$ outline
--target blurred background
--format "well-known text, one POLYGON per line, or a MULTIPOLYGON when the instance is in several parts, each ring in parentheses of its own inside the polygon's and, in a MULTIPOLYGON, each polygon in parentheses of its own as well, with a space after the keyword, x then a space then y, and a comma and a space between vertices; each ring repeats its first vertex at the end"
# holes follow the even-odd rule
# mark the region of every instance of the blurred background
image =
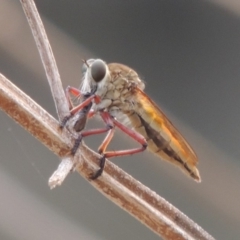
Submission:
MULTIPOLYGON (((108 62, 120 62, 135 68, 146 83, 146 93, 155 100, 194 148, 199 158, 199 168, 203 182, 198 184, 185 176, 182 172, 147 152, 129 157, 113 159, 112 161, 173 204, 217 239, 240 239, 240 187, 240 112, 239 108, 240 96, 240 2, 232 0, 196 1, 189 0, 133 1, 61 0, 55 1, 37 0, 36 4, 45 25, 61 75, 64 86, 70 85, 78 87, 81 79, 81 59, 99 57, 108 62)), ((86 181, 76 173, 70 175, 61 187, 51 190, 48 186, 48 179, 59 164, 59 159, 2 112, 0 114, 0 240, 30 239, 90 239, 159 239, 157 236, 127 213, 121 210, 98 192, 86 181)), ((19 1, 13 0, 0 0, 0 71, 48 111, 56 117, 55 109, 46 78, 32 35, 19 1)), ((118 149, 134 144, 130 139, 118 133, 111 148, 118 149)), ((96 150, 102 138, 93 137, 86 140, 89 146, 96 150)), ((89 127, 97 126, 99 122, 94 120, 89 127)))

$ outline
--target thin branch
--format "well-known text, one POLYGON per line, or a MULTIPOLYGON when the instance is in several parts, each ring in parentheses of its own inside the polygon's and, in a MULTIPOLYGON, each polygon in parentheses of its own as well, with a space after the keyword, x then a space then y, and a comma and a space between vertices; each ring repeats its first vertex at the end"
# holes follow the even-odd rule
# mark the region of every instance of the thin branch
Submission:
POLYGON ((29 24, 41 58, 47 77, 53 97, 55 104, 59 120, 62 120, 65 116, 69 115, 69 110, 63 89, 62 84, 59 73, 53 53, 42 22, 36 7, 34 1, 30 0, 21 0, 22 6, 29 24))
POLYGON ((68 175, 74 168, 74 165, 72 160, 71 157, 65 157, 67 158, 62 158, 62 159, 57 169, 52 175, 49 179, 48 183, 50 188, 52 189, 56 187, 56 186, 60 186, 68 175))
MULTIPOLYGON (((61 121, 70 114, 68 106, 63 89, 61 79, 51 47, 41 19, 36 7, 34 1, 25 0, 21 0, 22 6, 29 24, 40 55, 46 74, 56 108, 57 113, 59 121, 61 121)), ((61 162, 58 168, 49 179, 49 185, 51 189, 62 183, 73 168, 75 163, 73 157, 64 157, 61 162)))
MULTIPOLYGON (((93 186, 116 204, 132 215, 159 235, 164 239, 178 239, 182 240, 189 239, 212 240, 214 239, 200 227, 165 200, 120 169, 113 164, 107 161, 104 173, 98 180, 90 181, 93 186)), ((38 139, 56 154, 62 158, 67 159, 71 159, 69 152, 73 145, 74 140, 69 132, 65 130, 60 131, 58 122, 32 100, 8 81, 5 77, 0 75, 0 107, 10 116, 38 139)), ((33 0, 21 0, 23 8, 33 33, 47 76, 60 119, 67 115, 68 109, 59 75, 49 42, 39 15, 33 0)), ((77 164, 76 169, 82 176, 89 180, 89 176, 95 169, 99 159, 99 155, 88 148, 84 145, 82 145, 74 158, 77 164)))

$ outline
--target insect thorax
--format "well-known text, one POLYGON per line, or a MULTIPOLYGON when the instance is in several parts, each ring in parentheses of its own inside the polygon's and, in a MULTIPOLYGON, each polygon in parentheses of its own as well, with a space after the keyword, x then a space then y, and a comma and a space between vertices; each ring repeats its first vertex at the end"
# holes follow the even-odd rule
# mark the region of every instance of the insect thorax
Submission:
POLYGON ((113 112, 120 111, 126 113, 133 110, 133 106, 135 101, 134 98, 134 92, 136 88, 143 90, 145 86, 143 82, 139 79, 138 75, 135 71, 125 65, 113 63, 108 65, 110 74, 109 77, 105 79, 106 81, 99 84, 97 92, 101 98, 101 102, 99 105, 102 109, 106 108, 109 112, 113 112))

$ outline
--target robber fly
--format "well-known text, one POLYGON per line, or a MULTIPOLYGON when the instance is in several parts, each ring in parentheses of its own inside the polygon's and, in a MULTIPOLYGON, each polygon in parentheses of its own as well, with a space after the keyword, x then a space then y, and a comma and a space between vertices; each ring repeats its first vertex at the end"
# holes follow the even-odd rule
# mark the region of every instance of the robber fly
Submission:
POLYGON ((83 63, 83 79, 81 88, 78 92, 82 94, 91 92, 96 89, 94 93, 75 109, 75 113, 92 102, 93 104, 89 116, 99 113, 106 124, 105 129, 89 130, 90 134, 87 132, 86 136, 104 132, 108 132, 107 136, 99 148, 99 151, 103 156, 100 162, 100 168, 92 178, 94 179, 101 175, 105 162, 105 158, 128 155, 144 151, 146 148, 162 159, 171 163, 178 167, 186 174, 198 182, 202 181, 201 180, 197 167, 198 160, 193 150, 156 104, 144 92, 145 85, 136 72, 127 66, 117 63, 106 64, 102 59, 89 59, 83 63), (115 126, 117 127, 141 144, 140 148, 116 151, 105 151, 113 136, 115 126))

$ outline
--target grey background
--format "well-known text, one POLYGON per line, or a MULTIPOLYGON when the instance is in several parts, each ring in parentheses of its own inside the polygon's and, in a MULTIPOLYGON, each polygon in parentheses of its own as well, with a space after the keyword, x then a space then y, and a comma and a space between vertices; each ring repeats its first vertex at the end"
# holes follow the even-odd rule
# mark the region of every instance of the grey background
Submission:
MULTIPOLYGON (((240 179, 240 113, 239 109, 240 95, 240 21, 237 6, 232 6, 230 1, 218 1, 224 4, 219 5, 206 1, 193 1, 187 0, 169 1, 92 1, 60 1, 37 0, 36 3, 42 17, 50 39, 64 85, 79 86, 81 75, 81 58, 99 57, 108 62, 120 62, 128 65, 137 70, 146 83, 146 91, 161 107, 194 148, 199 157, 199 167, 203 182, 198 184, 187 178, 177 169, 159 160, 147 152, 136 156, 114 159, 113 161, 137 179, 165 198, 195 221, 217 239, 239 239, 240 209, 239 205, 240 197, 239 185, 240 179)), ((17 125, 0 111, 0 239, 159 239, 156 235, 102 196, 77 174, 71 174, 60 188, 50 191, 47 184, 48 179, 59 163, 58 158, 46 149, 36 140, 17 125)), ((19 2, 12 0, 0 0, 0 71, 51 113, 56 116, 54 105, 48 87, 46 77, 29 28, 19 2)), ((122 134, 118 134, 111 148, 117 149, 134 144, 122 134)), ((102 138, 88 138, 86 142, 96 150, 102 138)), ((96 121, 90 123, 89 127, 100 124, 96 121)))

